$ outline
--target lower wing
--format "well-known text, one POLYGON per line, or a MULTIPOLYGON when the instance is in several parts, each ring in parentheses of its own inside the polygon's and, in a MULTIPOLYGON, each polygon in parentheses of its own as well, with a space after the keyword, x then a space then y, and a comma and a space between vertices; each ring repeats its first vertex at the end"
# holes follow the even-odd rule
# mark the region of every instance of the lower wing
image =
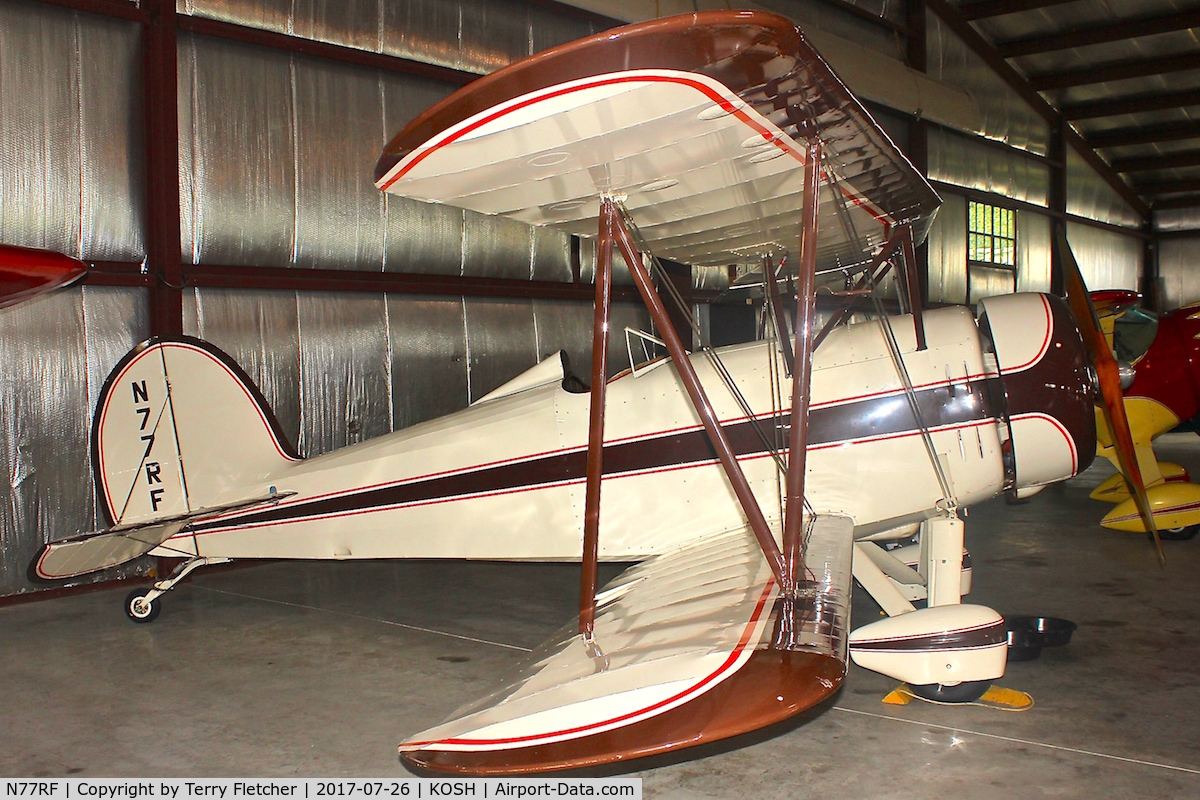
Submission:
POLYGON ((835 692, 846 674, 853 520, 825 515, 812 519, 806 539, 804 577, 795 598, 783 598, 754 537, 744 528, 713 535, 628 569, 598 596, 594 636, 587 640, 572 627, 536 653, 522 671, 495 693, 463 709, 443 724, 414 736, 399 745, 402 758, 416 768, 467 774, 512 774, 595 765, 684 748, 756 730, 811 708, 835 692))

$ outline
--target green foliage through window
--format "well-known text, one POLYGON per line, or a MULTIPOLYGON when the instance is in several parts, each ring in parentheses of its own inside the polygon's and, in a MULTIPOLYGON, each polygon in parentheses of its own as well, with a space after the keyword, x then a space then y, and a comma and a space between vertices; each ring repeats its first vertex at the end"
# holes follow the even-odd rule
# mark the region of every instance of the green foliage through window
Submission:
POLYGON ((1014 210, 986 204, 970 200, 968 207, 968 258, 970 262, 1016 268, 1016 231, 1014 210))

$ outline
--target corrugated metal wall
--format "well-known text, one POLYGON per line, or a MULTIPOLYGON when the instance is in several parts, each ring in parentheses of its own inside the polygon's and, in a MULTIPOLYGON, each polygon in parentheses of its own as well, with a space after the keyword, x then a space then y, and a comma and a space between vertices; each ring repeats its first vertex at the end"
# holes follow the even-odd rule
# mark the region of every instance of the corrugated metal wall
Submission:
MULTIPOLYGON (((570 238, 511 222, 385 196, 370 181, 381 146, 412 117, 453 90, 451 85, 182 33, 179 38, 181 232, 185 258, 191 263, 385 271, 571 281, 570 238)), ((579 373, 591 370, 589 302, 216 289, 185 290, 184 330, 226 348, 259 384, 288 434, 308 456, 456 410, 562 347, 579 373)), ((140 261, 146 256, 139 25, 36 3, 0 0, 0 242, 53 248, 91 260, 140 261)), ((25 569, 42 543, 101 525, 90 484, 90 420, 100 386, 117 359, 150 333, 145 290, 89 287, 69 290, 0 312, 0 404, 5 410, 0 448, 0 596, 32 591, 25 569)), ((478 0, 339 3, 179 0, 179 11, 484 73, 539 49, 592 33, 590 24, 533 4, 478 0)), ((648 326, 644 310, 624 303, 614 309, 617 325, 648 326)), ((623 340, 613 350, 614 371, 626 362, 623 340)))
MULTIPOLYGON (((139 116, 142 109, 134 91, 141 66, 137 26, 42 5, 3 0, 0 11, 0 241, 10 244, 53 248, 78 257, 101 260, 141 260, 143 251, 143 193, 139 116)), ((149 332, 146 302, 143 290, 111 288, 72 288, 0 311, 0 525, 0 596, 30 589, 25 572, 42 542, 94 527, 98 522, 91 482, 89 438, 91 413, 104 378, 123 354, 149 332)))
POLYGON ((1168 308, 1176 308, 1200 301, 1200 269, 1196 269, 1200 262, 1200 238, 1189 238, 1168 239, 1161 242, 1158 253, 1158 264, 1164 305, 1168 308))
MULTIPOLYGON (((1157 258, 1163 304, 1167 308, 1177 308, 1200 300, 1200 270, 1196 270, 1200 262, 1200 235, 1164 238, 1160 241, 1157 258)), ((1154 213, 1154 227, 1157 232, 1168 234, 1200 229, 1200 209, 1181 209, 1159 210, 1154 213)))

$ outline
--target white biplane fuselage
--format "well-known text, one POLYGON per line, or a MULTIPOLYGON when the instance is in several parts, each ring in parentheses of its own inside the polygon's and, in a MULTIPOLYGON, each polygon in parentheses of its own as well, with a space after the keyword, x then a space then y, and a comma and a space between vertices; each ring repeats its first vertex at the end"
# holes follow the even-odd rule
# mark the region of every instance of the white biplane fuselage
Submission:
MULTIPOLYGON (((187 514, 274 492, 285 498, 267 508, 241 509, 200 519, 153 551, 157 555, 217 558, 444 558, 566 560, 580 558, 589 395, 565 391, 560 358, 554 356, 465 410, 315 458, 298 460, 236 384, 241 382, 209 348, 183 341, 141 351, 115 372, 97 428, 98 445, 112 469, 102 491, 113 519, 128 524, 158 516, 168 507, 187 514), (188 471, 193 442, 241 454, 248 471, 209 487, 188 471), (180 432, 180 461, 172 457, 122 459, 112 456, 122 436, 139 456, 149 419, 157 420, 156 441, 166 442, 167 423, 180 432), (213 414, 217 392, 211 371, 224 374, 233 407, 213 414), (186 383, 198 379, 201 416, 187 419, 186 383), (164 362, 174 398, 165 411, 164 362)), ((852 518, 860 536, 895 531, 934 513, 944 495, 877 321, 835 329, 814 357, 807 495, 812 510, 852 518)), ((616 561, 645 559, 709 533, 745 525, 745 519, 670 362, 664 359, 609 381, 600 557, 616 561)), ((986 499, 1001 491, 1006 477, 1001 454, 1005 422, 996 411, 979 331, 966 308, 954 307, 925 314, 928 349, 916 351, 910 319, 892 318, 910 379, 959 506, 986 499)), ((752 412, 749 418, 701 355, 693 359, 712 400, 768 518, 781 519, 779 471, 772 453, 787 422, 791 398, 772 398, 772 384, 782 367, 775 345, 761 342, 722 348, 719 354, 752 412)), ((1061 464, 1060 478, 1078 469, 1078 449, 1065 427, 1045 417, 1026 420, 1045 429, 1037 459, 1061 464)), ((1027 305, 1038 312, 1043 298, 1033 295, 1027 305)))

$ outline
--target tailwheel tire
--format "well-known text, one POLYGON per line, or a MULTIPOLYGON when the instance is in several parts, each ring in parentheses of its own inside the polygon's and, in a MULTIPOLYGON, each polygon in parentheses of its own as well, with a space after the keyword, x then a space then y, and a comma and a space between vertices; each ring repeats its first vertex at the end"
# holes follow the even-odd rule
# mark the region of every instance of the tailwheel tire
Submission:
POLYGON ((932 701, 944 703, 969 703, 980 699, 990 686, 992 681, 967 681, 952 685, 933 684, 908 686, 917 697, 932 701))
POLYGON ((132 622, 142 624, 149 623, 155 620, 161 611, 161 602, 157 598, 151 601, 144 601, 145 596, 149 593, 149 589, 138 589, 129 593, 125 598, 124 609, 126 615, 132 622))
POLYGON ((1200 530, 1200 525, 1191 525, 1168 529, 1160 529, 1159 533, 1161 539, 1165 540, 1180 541, 1189 540, 1195 537, 1200 530))

